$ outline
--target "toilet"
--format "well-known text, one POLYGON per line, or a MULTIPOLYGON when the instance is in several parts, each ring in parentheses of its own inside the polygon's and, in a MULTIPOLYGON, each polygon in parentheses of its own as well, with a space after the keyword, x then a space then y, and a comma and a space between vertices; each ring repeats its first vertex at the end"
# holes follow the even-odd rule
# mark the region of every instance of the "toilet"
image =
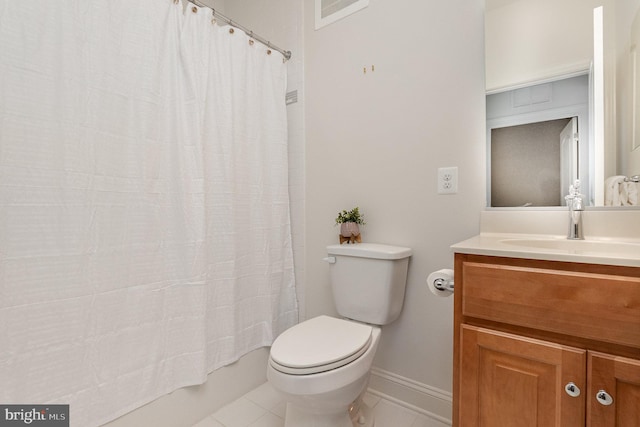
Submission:
POLYGON ((373 361, 380 338, 381 327, 396 320, 402 310, 411 248, 369 243, 354 244, 332 245, 327 247, 330 277, 336 309, 342 318, 323 315, 304 321, 290 328, 277 337, 271 348, 267 370, 267 379, 274 388, 283 395, 286 401, 285 427, 374 427, 374 419, 371 411, 361 399, 366 390, 373 361))

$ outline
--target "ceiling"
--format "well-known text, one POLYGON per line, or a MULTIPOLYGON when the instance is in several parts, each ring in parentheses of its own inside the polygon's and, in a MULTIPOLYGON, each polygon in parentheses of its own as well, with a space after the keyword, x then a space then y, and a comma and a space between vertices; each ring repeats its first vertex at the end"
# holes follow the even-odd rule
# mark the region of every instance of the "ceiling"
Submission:
POLYGON ((485 10, 490 10, 498 8, 515 2, 520 0, 486 0, 486 3, 485 10))

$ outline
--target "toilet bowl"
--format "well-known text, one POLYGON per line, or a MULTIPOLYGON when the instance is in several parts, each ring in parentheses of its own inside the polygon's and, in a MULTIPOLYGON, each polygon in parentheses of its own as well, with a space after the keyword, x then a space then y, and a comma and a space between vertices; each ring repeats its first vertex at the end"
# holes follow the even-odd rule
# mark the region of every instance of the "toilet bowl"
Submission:
POLYGON ((267 372, 267 377, 272 386, 282 394, 287 402, 287 410, 285 420, 285 427, 301 427, 305 426, 322 427, 351 427, 355 425, 365 427, 373 426, 373 418, 370 410, 361 399, 366 390, 373 361, 380 337, 380 328, 351 321, 325 316, 319 316, 301 323, 289 329, 276 340, 272 347, 267 372), (291 345, 299 351, 291 351, 291 345))
POLYGON ((312 318, 290 328, 277 337, 271 348, 266 377, 273 387, 282 394, 287 403, 285 418, 285 427, 373 427, 375 423, 372 412, 363 401, 362 397, 367 387, 373 361, 379 342, 382 326, 393 322, 399 315, 403 305, 410 249, 380 244, 362 243, 345 245, 332 245, 327 247, 332 289, 337 311, 344 319, 323 315, 312 318))

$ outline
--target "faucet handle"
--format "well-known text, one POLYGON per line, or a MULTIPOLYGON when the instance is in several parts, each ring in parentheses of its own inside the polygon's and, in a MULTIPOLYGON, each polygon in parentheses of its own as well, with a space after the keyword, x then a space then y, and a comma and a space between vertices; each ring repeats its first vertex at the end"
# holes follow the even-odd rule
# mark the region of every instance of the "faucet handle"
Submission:
POLYGON ((573 197, 572 202, 572 207, 574 211, 579 211, 584 210, 583 206, 583 202, 582 195, 578 194, 573 197))
POLYGON ((580 180, 576 179, 573 184, 569 185, 569 192, 567 196, 565 196, 566 203, 570 210, 571 211, 581 211, 584 209, 583 205, 583 201, 584 195, 580 193, 580 180))
POLYGON ((576 193, 579 193, 580 191, 581 183, 580 179, 576 179, 574 182, 573 187, 576 193))
POLYGON ((567 196, 565 196, 565 201, 566 199, 567 203, 571 202, 576 201, 581 204, 582 200, 581 200, 584 196, 584 195, 580 193, 580 188, 581 184, 579 179, 576 179, 573 184, 572 183, 569 187, 569 192, 567 196))
POLYGON ((576 197, 584 197, 582 196, 584 195, 580 194, 580 190, 581 184, 580 179, 576 179, 573 184, 572 183, 569 187, 569 196, 576 197))

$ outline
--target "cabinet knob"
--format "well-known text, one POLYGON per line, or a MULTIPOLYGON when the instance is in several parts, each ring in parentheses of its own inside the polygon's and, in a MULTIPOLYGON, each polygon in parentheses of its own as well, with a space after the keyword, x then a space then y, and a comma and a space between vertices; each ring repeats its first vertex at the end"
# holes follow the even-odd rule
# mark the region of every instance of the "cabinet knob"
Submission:
POLYGON ((609 406, 613 403, 613 399, 611 395, 610 395, 604 390, 599 390, 596 395, 596 398, 599 403, 605 406, 609 406))
POLYGON ((565 390, 568 395, 572 397, 577 397, 580 395, 581 391, 579 387, 572 382, 570 382, 565 385, 565 390))

